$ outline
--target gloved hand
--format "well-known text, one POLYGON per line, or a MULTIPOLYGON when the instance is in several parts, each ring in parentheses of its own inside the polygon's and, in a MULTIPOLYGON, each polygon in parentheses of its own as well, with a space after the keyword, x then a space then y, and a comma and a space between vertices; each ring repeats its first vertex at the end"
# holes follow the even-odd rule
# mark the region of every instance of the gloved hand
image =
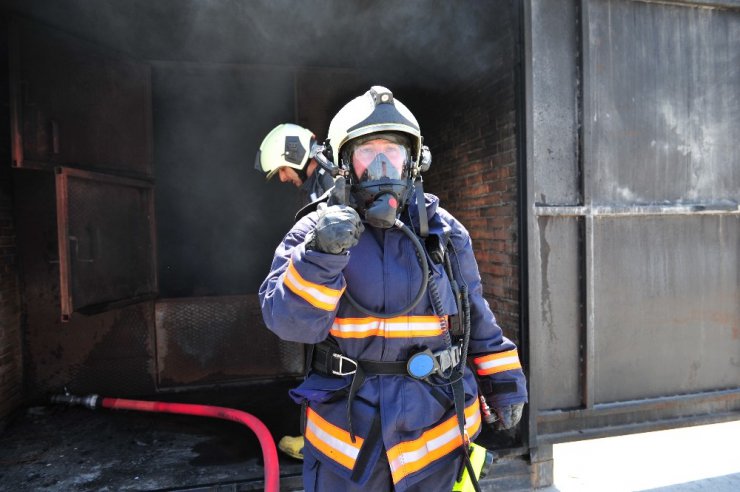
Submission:
POLYGON ((357 244, 360 236, 365 229, 358 214, 354 209, 345 205, 333 205, 319 209, 319 216, 315 229, 309 233, 310 237, 306 245, 307 249, 334 254, 340 254, 357 244))
POLYGON ((493 411, 498 418, 494 424, 494 430, 505 430, 510 429, 517 425, 521 419, 524 405, 524 403, 518 403, 516 404, 498 408, 493 408, 493 411))

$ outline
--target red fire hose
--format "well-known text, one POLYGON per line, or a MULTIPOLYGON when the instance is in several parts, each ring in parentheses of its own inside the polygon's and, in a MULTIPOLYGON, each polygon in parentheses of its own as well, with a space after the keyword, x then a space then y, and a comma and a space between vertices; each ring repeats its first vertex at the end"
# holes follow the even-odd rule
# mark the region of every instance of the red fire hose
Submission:
POLYGON ((245 425, 251 429, 258 437, 263 452, 265 480, 265 492, 279 492, 279 468, 277 450, 273 439, 267 427, 257 418, 246 412, 224 407, 195 404, 173 403, 100 397, 96 395, 81 397, 70 395, 58 395, 52 397, 52 402, 83 405, 95 409, 99 407, 120 410, 131 410, 151 412, 179 414, 217 418, 234 421, 245 425))

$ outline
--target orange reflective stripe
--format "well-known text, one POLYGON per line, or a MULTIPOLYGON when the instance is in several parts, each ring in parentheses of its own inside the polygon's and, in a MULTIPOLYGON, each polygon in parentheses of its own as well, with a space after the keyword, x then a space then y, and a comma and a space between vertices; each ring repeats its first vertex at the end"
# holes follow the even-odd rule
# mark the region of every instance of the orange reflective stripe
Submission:
MULTIPOLYGON (((394 484, 396 484, 410 474, 420 470, 434 461, 448 454, 462 445, 462 439, 456 414, 439 425, 425 432, 417 439, 400 443, 388 450, 387 453, 394 484)), ((472 436, 480 429, 481 418, 477 399, 465 409, 466 424, 465 425, 468 435, 472 436)))
POLYGON ((305 437, 314 447, 333 460, 345 467, 351 470, 353 469, 359 452, 364 440, 359 437, 355 436, 355 443, 352 443, 349 433, 343 429, 332 424, 327 421, 309 407, 307 410, 307 417, 305 437))
POLYGON ((339 290, 330 288, 305 280, 298 272, 295 268, 291 260, 288 266, 284 279, 284 284, 294 293, 315 307, 328 311, 333 311, 338 303, 345 288, 339 290))
POLYGON ((400 338, 437 336, 442 334, 441 322, 443 318, 438 316, 402 316, 395 318, 385 319, 369 317, 365 318, 336 318, 329 333, 338 338, 363 338, 377 336, 388 338, 400 338))
POLYGON ((477 367, 477 375, 489 375, 498 373, 509 370, 522 368, 519 360, 517 350, 513 349, 508 351, 492 354, 486 356, 475 358, 474 361, 477 367))

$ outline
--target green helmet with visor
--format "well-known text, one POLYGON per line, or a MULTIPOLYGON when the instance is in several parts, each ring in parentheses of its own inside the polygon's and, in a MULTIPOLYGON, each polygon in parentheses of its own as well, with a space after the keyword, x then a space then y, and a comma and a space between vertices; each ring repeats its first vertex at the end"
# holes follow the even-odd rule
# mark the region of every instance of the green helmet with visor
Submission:
POLYGON ((266 179, 270 179, 278 172, 281 167, 288 167, 296 170, 304 179, 305 167, 310 159, 310 151, 315 141, 313 132, 296 124, 286 123, 277 126, 264 138, 257 153, 255 161, 255 169, 266 174, 266 179))

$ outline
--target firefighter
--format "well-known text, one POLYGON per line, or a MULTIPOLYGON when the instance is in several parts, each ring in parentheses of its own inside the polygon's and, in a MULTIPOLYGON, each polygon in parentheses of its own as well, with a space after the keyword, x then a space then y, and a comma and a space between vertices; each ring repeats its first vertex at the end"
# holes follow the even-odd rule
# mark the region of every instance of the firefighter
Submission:
MULTIPOLYGON (((317 200, 328 190, 333 186, 333 178, 310 157, 310 152, 315 142, 315 134, 309 130, 298 125, 289 123, 284 123, 273 128, 263 140, 257 153, 255 161, 255 168, 266 175, 267 181, 277 174, 280 181, 294 184, 299 190, 301 201, 301 208, 317 200)), ((303 453, 304 441, 303 436, 283 436, 278 443, 278 448, 287 455, 299 460, 303 460, 303 453)))
POLYGON ((315 135, 309 130, 298 125, 286 123, 277 126, 264 138, 257 153, 255 161, 255 168, 266 175, 268 180, 277 174, 281 182, 290 182, 300 190, 302 207, 318 199, 334 185, 331 176, 310 157, 310 152, 315 142, 315 135))
POLYGON ((482 423, 478 386, 496 418, 497 429, 508 429, 518 424, 527 395, 525 379, 515 345, 504 336, 482 294, 481 281, 468 232, 452 215, 440 207, 436 196, 418 191, 422 138, 416 117, 387 89, 377 85, 344 106, 331 121, 329 132, 329 157, 348 172, 351 205, 337 203, 326 205, 298 220, 277 248, 270 271, 259 292, 265 324, 282 339, 314 345, 311 369, 303 383, 290 392, 294 400, 303 406, 305 442, 303 476, 306 492, 342 490, 451 491, 465 461, 468 443, 478 435, 482 423))

